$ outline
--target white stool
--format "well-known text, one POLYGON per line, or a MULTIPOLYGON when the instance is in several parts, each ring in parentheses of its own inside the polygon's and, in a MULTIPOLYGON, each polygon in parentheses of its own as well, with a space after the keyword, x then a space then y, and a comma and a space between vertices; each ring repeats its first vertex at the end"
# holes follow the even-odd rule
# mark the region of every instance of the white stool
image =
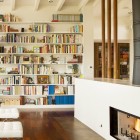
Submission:
POLYGON ((23 138, 23 128, 21 122, 17 121, 13 122, 0 122, 0 138, 23 138))
POLYGON ((19 112, 17 108, 0 108, 0 119, 17 119, 19 116, 19 112))

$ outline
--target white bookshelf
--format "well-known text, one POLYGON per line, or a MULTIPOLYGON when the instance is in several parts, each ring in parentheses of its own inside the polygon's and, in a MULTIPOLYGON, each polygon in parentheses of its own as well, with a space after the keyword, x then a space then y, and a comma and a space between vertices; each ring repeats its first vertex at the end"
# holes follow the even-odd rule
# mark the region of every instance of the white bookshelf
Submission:
POLYGON ((82 39, 83 33, 80 28, 82 27, 81 22, 21 22, 0 22, 0 66, 0 93, 0 98, 6 102, 10 101, 11 98, 14 103, 14 99, 15 100, 20 102, 20 97, 24 97, 26 103, 26 99, 37 100, 41 97, 41 104, 35 105, 18 105, 18 103, 15 105, 9 103, 9 105, 5 104, 4 106, 12 107, 15 106, 21 108, 73 108, 74 106, 72 102, 70 104, 70 97, 74 96, 74 77, 79 77, 82 72, 82 59, 79 63, 78 57, 83 57, 83 46, 82 39), (66 100, 69 100, 69 103, 64 102, 59 104, 55 103, 50 104, 50 98, 56 98, 56 96, 61 98, 58 100, 62 100, 61 97, 66 97, 66 100), (48 95, 44 89, 50 86, 54 86, 54 92, 58 92, 56 88, 57 86, 63 91, 58 91, 61 93, 54 93, 53 95, 48 92, 48 95), (36 93, 41 91, 36 91, 38 87, 42 89, 42 94, 36 95, 33 94, 33 89, 27 94, 22 92, 26 92, 26 88, 32 88, 33 86, 35 89, 36 93), (38 76, 47 76, 49 83, 38 83, 38 76), (15 91, 18 87, 25 88, 21 90, 20 94, 16 95, 15 91), (57 63, 51 63, 51 54, 54 58, 58 58, 57 63), (24 83, 21 81, 26 81, 27 78, 32 78, 33 83, 24 83), (23 62, 23 58, 27 58, 31 59, 35 57, 38 60, 30 60, 27 62, 23 62), (69 28, 76 26, 77 26, 79 31, 73 31, 69 28), (73 72, 74 65, 78 67, 78 72, 73 72), (13 68, 18 73, 9 73, 13 68), (7 31, 11 28, 18 30, 19 31, 7 31), (34 47, 38 49, 40 52, 34 51, 34 47), (10 87, 10 95, 6 95, 9 89, 10 87), (70 88, 73 87, 73 93, 71 93, 70 88), (34 41, 29 40, 32 37, 34 37, 34 41), (31 27, 33 31, 29 31, 29 27, 31 27), (24 32, 21 32, 21 28, 24 28, 24 32), (48 101, 44 105, 44 99, 48 101), (41 40, 45 37, 45 42, 41 40), (77 62, 74 62, 74 59, 77 59, 77 62), (47 68, 52 70, 48 71, 46 70, 47 68), (41 59, 44 61, 40 63, 41 59), (49 38, 51 41, 46 40, 49 38), (45 48, 46 46, 46 50, 42 50, 45 48), (58 46, 59 50, 56 50, 58 46), (5 72, 1 72, 1 71, 5 70, 5 72), (61 78, 63 80, 60 82, 61 78), (47 49, 48 46, 49 52, 47 49), (57 79, 55 82, 55 78, 57 79), (48 26, 49 30, 47 28, 48 26))

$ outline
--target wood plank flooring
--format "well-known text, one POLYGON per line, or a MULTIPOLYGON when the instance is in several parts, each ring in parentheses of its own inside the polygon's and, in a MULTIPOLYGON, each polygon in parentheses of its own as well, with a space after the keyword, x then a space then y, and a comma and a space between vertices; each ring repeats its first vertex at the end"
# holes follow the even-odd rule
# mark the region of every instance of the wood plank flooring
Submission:
POLYGON ((76 119, 74 117, 74 113, 72 110, 68 111, 59 111, 53 110, 35 109, 31 110, 28 109, 24 110, 20 110, 20 116, 19 120, 22 122, 24 134, 24 140, 105 140, 102 138, 93 131, 80 122, 76 119))

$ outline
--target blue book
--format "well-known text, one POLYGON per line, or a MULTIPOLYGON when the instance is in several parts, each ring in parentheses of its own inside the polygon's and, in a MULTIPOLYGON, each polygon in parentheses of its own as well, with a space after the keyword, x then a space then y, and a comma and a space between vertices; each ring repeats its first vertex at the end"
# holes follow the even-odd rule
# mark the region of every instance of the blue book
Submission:
POLYGON ((49 85, 48 88, 48 94, 50 95, 54 95, 55 91, 55 85, 49 85))
POLYGON ((72 95, 73 96, 69 96, 69 104, 74 104, 74 96, 72 95))
POLYGON ((59 99, 60 103, 60 104, 64 104, 64 96, 60 96, 60 101, 59 99))
POLYGON ((56 105, 60 104, 60 100, 59 102, 60 98, 59 96, 55 96, 56 105))
POLYGON ((64 96, 64 104, 69 104, 69 96, 64 96))

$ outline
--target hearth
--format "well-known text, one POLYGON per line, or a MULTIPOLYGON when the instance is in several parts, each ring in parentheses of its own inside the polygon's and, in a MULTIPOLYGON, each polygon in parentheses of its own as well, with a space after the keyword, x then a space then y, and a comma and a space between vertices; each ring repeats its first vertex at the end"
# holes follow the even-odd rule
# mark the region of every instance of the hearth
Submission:
POLYGON ((110 107, 110 135, 115 138, 119 140, 140 140, 140 119, 139 117, 134 115, 127 112, 122 111, 112 107, 110 107))

